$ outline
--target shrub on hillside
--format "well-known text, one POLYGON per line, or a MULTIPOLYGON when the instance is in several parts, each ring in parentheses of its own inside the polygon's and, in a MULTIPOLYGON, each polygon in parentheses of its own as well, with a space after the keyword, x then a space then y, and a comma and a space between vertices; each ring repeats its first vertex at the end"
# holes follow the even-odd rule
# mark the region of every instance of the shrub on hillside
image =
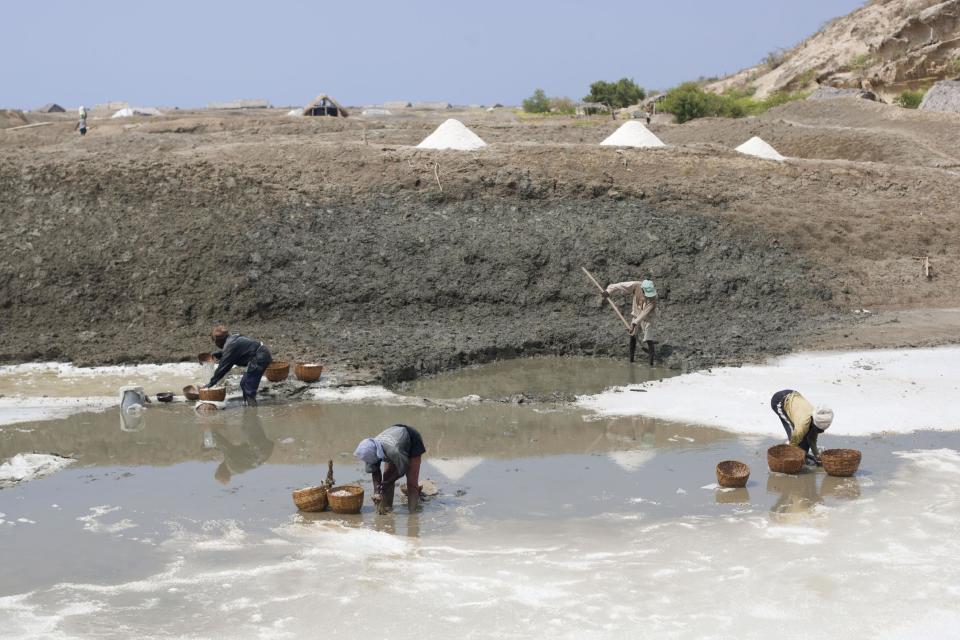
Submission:
POLYGON ((925 94, 925 90, 905 90, 896 96, 895 102, 897 105, 904 108, 915 109, 919 107, 925 94))
POLYGON ((660 110, 674 115, 678 123, 683 123, 697 118, 715 116, 719 114, 719 108, 720 96, 704 90, 701 86, 694 82, 687 82, 669 90, 664 98, 659 104, 660 110))
POLYGON ((522 107, 525 112, 530 113, 548 113, 550 110, 550 100, 542 89, 536 89, 532 96, 522 101, 522 107))
POLYGON ((598 81, 590 84, 590 94, 585 97, 583 101, 602 103, 614 108, 622 108, 636 104, 645 98, 647 92, 630 78, 622 78, 616 82, 598 81))
POLYGON ((769 70, 773 70, 782 65, 785 60, 787 53, 785 49, 779 48, 770 52, 763 58, 762 62, 769 70))
POLYGON ((679 123, 702 117, 725 117, 736 118, 760 114, 771 108, 791 101, 805 98, 808 94, 804 92, 776 92, 764 99, 753 99, 753 89, 731 89, 719 95, 705 90, 696 82, 688 82, 668 91, 659 108, 663 111, 674 114, 679 123))

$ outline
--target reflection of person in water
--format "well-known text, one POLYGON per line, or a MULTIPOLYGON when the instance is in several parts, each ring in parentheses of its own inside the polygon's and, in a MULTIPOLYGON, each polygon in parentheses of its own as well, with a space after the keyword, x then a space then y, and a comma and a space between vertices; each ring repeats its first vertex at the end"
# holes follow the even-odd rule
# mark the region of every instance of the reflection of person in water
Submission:
POLYGON ((214 446, 223 453, 223 460, 216 470, 214 475, 217 480, 224 484, 228 483, 233 475, 240 474, 259 466, 268 460, 274 448, 274 442, 268 439, 259 418, 254 411, 248 411, 243 414, 243 420, 241 426, 243 437, 240 443, 235 444, 217 430, 213 431, 214 446))
POLYGON ((767 492, 780 494, 776 502, 769 510, 783 521, 791 521, 804 518, 815 505, 822 502, 822 497, 817 486, 818 473, 801 473, 797 475, 769 474, 767 480, 767 492))

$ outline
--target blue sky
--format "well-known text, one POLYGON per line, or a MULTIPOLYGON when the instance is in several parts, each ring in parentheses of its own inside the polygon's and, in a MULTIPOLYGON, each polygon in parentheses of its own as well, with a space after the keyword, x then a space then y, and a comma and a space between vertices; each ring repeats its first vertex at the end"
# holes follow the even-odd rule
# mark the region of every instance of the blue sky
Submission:
POLYGON ((596 2, 499 0, 319 1, 124 0, 23 0, 4 4, 0 26, 0 107, 31 108, 53 101, 69 106, 124 100, 140 106, 202 106, 211 101, 263 97, 278 105, 302 104, 323 91, 352 106, 392 100, 442 100, 456 103, 517 104, 539 87, 549 94, 583 98, 593 80, 631 77, 646 88, 665 88, 696 77, 726 74, 758 62, 768 51, 793 45, 817 30, 824 22, 857 8, 861 0, 693 0, 596 2))

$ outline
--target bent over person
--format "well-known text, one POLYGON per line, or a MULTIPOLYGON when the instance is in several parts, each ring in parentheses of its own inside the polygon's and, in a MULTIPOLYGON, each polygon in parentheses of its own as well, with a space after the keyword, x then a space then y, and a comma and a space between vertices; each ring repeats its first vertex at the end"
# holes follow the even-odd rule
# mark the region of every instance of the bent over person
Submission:
POLYGON ((245 403, 251 405, 256 405, 256 397, 259 385, 266 368, 273 360, 270 352, 263 342, 256 341, 238 334, 230 334, 228 329, 225 325, 219 324, 211 331, 211 338, 220 350, 212 355, 220 361, 209 383, 205 386, 210 387, 216 385, 230 370, 234 366, 245 366, 246 370, 241 379, 240 385, 245 403))
POLYGON ((419 502, 419 475, 422 455, 427 451, 422 438, 417 429, 401 424, 395 424, 374 437, 362 440, 356 449, 354 455, 366 464, 366 471, 372 474, 374 491, 373 500, 381 514, 392 509, 396 481, 406 474, 408 505, 411 512, 415 511, 419 502), (381 462, 386 462, 385 467, 381 474, 381 462))
POLYGON ((817 443, 818 436, 828 429, 832 422, 834 415, 832 409, 822 405, 815 408, 811 403, 798 392, 790 389, 779 391, 774 394, 771 400, 771 408, 777 414, 788 437, 788 444, 800 447, 806 454, 806 463, 820 465, 820 455, 817 443))
POLYGON ((609 285, 602 293, 602 297, 606 298, 615 293, 627 293, 633 295, 631 312, 632 318, 630 325, 629 354, 630 362, 634 362, 638 328, 641 334, 643 343, 642 348, 648 353, 650 366, 654 366, 655 358, 655 338, 654 323, 658 298, 657 290, 651 280, 647 279, 641 281, 626 281, 609 285))

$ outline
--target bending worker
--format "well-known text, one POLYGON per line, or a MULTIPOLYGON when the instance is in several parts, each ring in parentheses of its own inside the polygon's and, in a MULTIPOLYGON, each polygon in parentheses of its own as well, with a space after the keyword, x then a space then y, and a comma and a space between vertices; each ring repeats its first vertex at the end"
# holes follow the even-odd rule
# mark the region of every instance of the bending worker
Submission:
POLYGON ((211 387, 217 384, 230 370, 234 365, 247 367, 241 379, 240 384, 245 404, 256 405, 256 396, 261 379, 267 367, 273 360, 270 352, 263 342, 256 341, 238 334, 230 334, 226 326, 218 323, 211 332, 211 338, 220 350, 212 355, 219 360, 219 364, 206 387, 211 387))
POLYGON ((654 325, 655 315, 658 299, 656 288, 651 280, 647 279, 641 281, 627 281, 609 285, 601 294, 604 299, 615 293, 628 293, 633 295, 632 306, 632 320, 630 324, 629 354, 630 362, 634 362, 638 327, 641 332, 643 343, 642 347, 649 355, 649 364, 653 367, 655 359, 655 338, 654 325))
POLYGON ((416 429, 402 424, 396 424, 388 428, 373 438, 367 438, 361 441, 353 454, 366 464, 366 471, 372 474, 374 491, 373 500, 381 514, 392 509, 396 481, 406 474, 408 505, 411 512, 415 511, 419 502, 419 475, 422 454, 426 452, 422 437, 416 429), (387 462, 381 474, 381 462, 387 462))
POLYGON ((771 400, 772 410, 777 414, 788 437, 788 444, 800 447, 806 454, 806 464, 821 464, 817 440, 818 436, 829 428, 833 420, 834 414, 832 409, 822 405, 815 408, 811 403, 798 392, 793 390, 782 390, 774 394, 771 400))

